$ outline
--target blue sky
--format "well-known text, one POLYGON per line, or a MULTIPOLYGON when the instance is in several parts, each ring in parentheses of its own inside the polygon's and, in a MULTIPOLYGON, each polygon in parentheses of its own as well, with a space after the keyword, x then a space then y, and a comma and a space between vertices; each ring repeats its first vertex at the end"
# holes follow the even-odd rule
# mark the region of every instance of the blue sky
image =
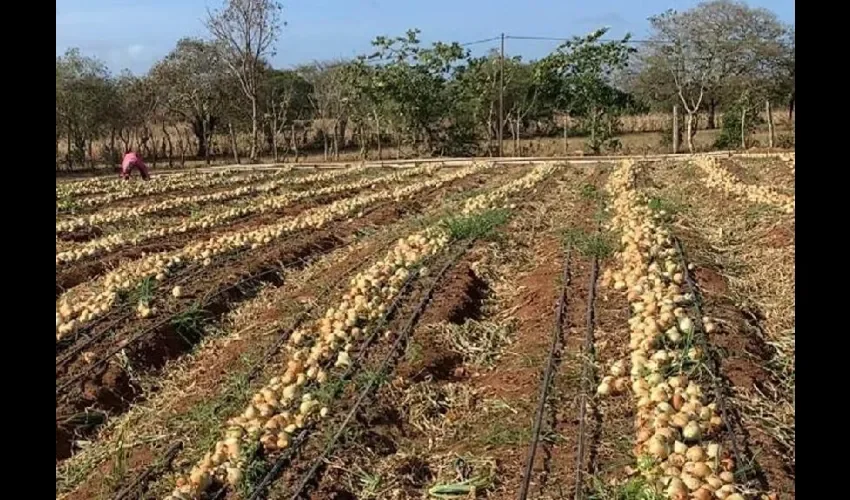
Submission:
MULTIPOLYGON (((501 33, 524 36, 565 37, 589 32, 601 26, 610 26, 612 37, 630 32, 639 38, 647 33, 647 17, 670 8, 683 10, 695 5, 696 1, 672 0, 618 0, 289 0, 284 2, 284 18, 289 24, 283 29, 273 61, 277 67, 286 67, 315 60, 352 57, 369 51, 371 39, 380 34, 396 36, 413 27, 421 29, 424 43, 437 40, 468 42, 497 36, 501 33)), ((124 67, 141 74, 172 48, 177 40, 184 36, 205 36, 205 30, 202 23, 207 7, 218 8, 224 0, 56 0, 56 50, 58 56, 70 47, 79 47, 84 54, 100 57, 116 73, 124 67)), ((555 46, 557 42, 507 40, 506 53, 532 59, 544 55, 555 46)), ((785 22, 794 22, 794 0, 759 0, 749 1, 749 5, 770 8, 785 22)), ((482 53, 499 43, 470 46, 474 52, 482 53)))

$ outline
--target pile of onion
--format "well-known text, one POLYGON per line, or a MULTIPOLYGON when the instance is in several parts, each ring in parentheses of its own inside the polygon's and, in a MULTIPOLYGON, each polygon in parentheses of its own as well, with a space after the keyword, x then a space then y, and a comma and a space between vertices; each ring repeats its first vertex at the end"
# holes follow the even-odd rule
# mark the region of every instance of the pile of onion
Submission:
POLYGON ((793 214, 795 210, 795 197, 784 195, 764 186, 747 184, 743 183, 732 174, 720 166, 715 158, 706 156, 699 156, 694 159, 694 163, 706 173, 706 185, 708 186, 745 199, 751 202, 772 205, 789 214, 793 214))
MULTIPOLYGON (((326 417, 330 411, 312 395, 329 379, 328 370, 347 367, 351 362, 350 352, 355 344, 369 335, 400 290, 412 267, 446 247, 450 240, 449 234, 438 224, 400 239, 383 258, 351 279, 347 291, 336 305, 327 309, 321 318, 293 332, 283 349, 289 356, 285 371, 252 396, 251 403, 237 416, 228 420, 224 438, 196 464, 187 476, 178 479, 175 488, 166 500, 197 500, 214 481, 236 485, 241 481, 247 458, 243 453, 258 441, 267 452, 277 452, 289 447, 293 436, 313 419, 326 417)), ((541 172, 548 173, 552 169, 536 169, 532 173, 514 183, 512 189, 499 191, 505 196, 524 187, 531 187, 542 178, 541 172)), ((477 196, 480 207, 482 200, 488 200, 485 209, 502 200, 487 193, 477 196)))
POLYGON ((285 235, 299 229, 318 229, 330 222, 345 216, 357 215, 359 211, 377 202, 408 197, 429 188, 437 187, 492 167, 493 163, 479 163, 450 173, 406 186, 366 193, 336 201, 328 205, 316 207, 298 215, 270 225, 247 231, 237 230, 200 242, 188 245, 176 251, 145 256, 141 259, 124 263, 106 275, 65 292, 57 302, 56 336, 58 340, 108 312, 114 304, 118 293, 134 289, 147 278, 153 278, 160 282, 178 267, 190 262, 198 262, 210 266, 213 257, 244 249, 261 247, 279 239, 285 235))
MULTIPOLYGON (((691 379, 679 367, 685 362, 701 362, 704 354, 694 340, 694 321, 690 307, 693 298, 683 287, 683 270, 669 230, 660 221, 662 214, 651 211, 647 198, 633 187, 638 166, 627 160, 609 178, 607 189, 613 199, 611 228, 621 232, 622 251, 617 255, 618 267, 603 272, 602 285, 626 294, 632 313, 629 320, 631 359, 614 362, 596 392, 602 397, 631 391, 636 401, 636 444, 634 452, 644 465, 650 456, 652 466, 639 468, 647 483, 673 499, 718 499, 739 500, 744 497, 736 489, 733 458, 717 439, 724 424, 718 411, 699 381, 691 379)), ((702 318, 708 335, 717 329, 716 322, 710 318, 702 318)))

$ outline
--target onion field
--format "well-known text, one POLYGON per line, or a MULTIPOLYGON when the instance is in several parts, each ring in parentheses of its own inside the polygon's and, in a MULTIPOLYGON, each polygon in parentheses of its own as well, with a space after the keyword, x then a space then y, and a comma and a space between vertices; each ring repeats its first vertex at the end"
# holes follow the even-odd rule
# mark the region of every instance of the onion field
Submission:
POLYGON ((795 239, 794 154, 491 161, 427 161, 323 167, 229 168, 154 174, 150 182, 102 177, 56 183, 56 499, 557 499, 783 499, 795 497, 794 345, 795 239))

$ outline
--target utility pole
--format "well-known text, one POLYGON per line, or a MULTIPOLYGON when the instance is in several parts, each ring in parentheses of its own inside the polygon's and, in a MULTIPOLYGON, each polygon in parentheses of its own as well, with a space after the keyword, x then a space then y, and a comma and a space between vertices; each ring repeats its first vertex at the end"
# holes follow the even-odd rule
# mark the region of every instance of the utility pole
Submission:
POLYGON ((499 157, 503 157, 503 135, 504 113, 504 41, 505 37, 504 33, 501 33, 500 64, 500 81, 499 104, 499 115, 498 138, 498 143, 499 157))

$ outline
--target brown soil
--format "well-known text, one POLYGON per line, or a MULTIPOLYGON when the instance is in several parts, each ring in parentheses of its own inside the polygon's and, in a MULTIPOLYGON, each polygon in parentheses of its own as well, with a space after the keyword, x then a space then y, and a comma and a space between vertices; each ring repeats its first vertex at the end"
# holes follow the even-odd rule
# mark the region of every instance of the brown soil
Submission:
POLYGON ((791 219, 775 226, 761 238, 760 243, 772 248, 784 248, 795 244, 795 219, 791 219))
MULTIPOLYGON (((201 275, 193 275, 184 279, 184 296, 177 300, 167 294, 163 301, 160 317, 183 311, 199 298, 209 298, 217 287, 227 291, 209 301, 205 309, 215 318, 227 311, 235 303, 250 297, 252 293, 229 286, 243 276, 254 275, 278 268, 282 262, 284 266, 299 265, 300 258, 326 252, 343 244, 360 231, 366 228, 383 226, 406 215, 421 210, 425 200, 440 199, 449 192, 467 189, 481 181, 478 176, 472 176, 400 203, 394 202, 377 206, 362 217, 342 222, 330 229, 311 232, 308 239, 300 241, 294 237, 277 247, 243 257, 236 265, 211 266, 201 270, 201 275)), ((92 404, 107 403, 113 413, 123 411, 139 396, 132 382, 126 384, 124 379, 114 378, 119 383, 115 386, 108 384, 112 379, 105 378, 109 366, 116 366, 113 360, 96 371, 87 373, 64 394, 61 403, 57 405, 57 432, 64 417, 92 404)), ((135 371, 141 373, 160 368, 166 360, 174 358, 192 348, 199 338, 186 338, 169 325, 165 324, 156 327, 143 342, 136 342, 123 349, 135 371)), ((87 347, 96 360, 154 325, 157 320, 137 320, 105 342, 87 347)), ((71 361, 57 369, 57 387, 76 374, 89 371, 89 362, 81 357, 71 361)), ((266 273, 262 280, 275 279, 276 273, 266 273)), ((57 459, 68 458, 57 454, 57 459)))
MULTIPOLYGON (((699 267, 694 274, 704 300, 703 313, 720 320, 722 327, 707 340, 717 349, 720 373, 728 386, 742 388, 764 387, 765 383, 771 380, 772 375, 764 366, 773 355, 772 349, 761 339, 758 330, 758 318, 756 313, 747 314, 739 309, 731 299, 724 293, 728 288, 722 276, 707 267, 699 267), (710 284, 704 283, 702 279, 708 279, 710 284)), ((727 423, 735 428, 739 438, 739 446, 744 447, 744 455, 753 459, 755 476, 763 490, 778 493, 778 499, 795 499, 795 470, 788 463, 780 445, 760 427, 741 423, 739 415, 730 409, 730 418, 734 421, 727 423)))
POLYGON ((279 222, 281 218, 295 216, 304 211, 350 196, 352 193, 336 193, 338 194, 319 197, 296 203, 272 212, 250 215, 233 220, 222 226, 207 230, 196 229, 185 233, 170 235, 160 238, 154 238, 140 245, 132 247, 125 247, 116 251, 75 262, 57 269, 56 280, 56 298, 69 289, 90 280, 125 262, 141 258, 143 254, 149 254, 177 250, 200 238, 205 240, 223 234, 238 231, 251 230, 269 224, 279 222))
POLYGON ((445 346, 436 335, 421 335, 421 327, 442 322, 461 324, 467 319, 479 319, 480 309, 488 291, 487 284, 472 271, 469 253, 465 258, 458 262, 435 292, 434 297, 419 322, 420 327, 414 332, 413 340, 421 350, 421 355, 414 361, 404 361, 398 366, 396 372, 401 379, 416 382, 421 382, 426 380, 443 381, 461 380, 467 373, 463 366, 463 357, 445 346))
MULTIPOLYGON (((427 463, 413 456, 400 454, 401 446, 407 447, 411 440, 426 438, 399 413, 403 387, 418 383, 441 385, 449 382, 465 381, 471 375, 463 365, 463 358, 448 347, 427 327, 442 322, 461 322, 479 316, 481 304, 488 292, 486 285, 471 269, 481 245, 480 241, 460 259, 440 282, 407 343, 408 348, 416 344, 418 354, 412 357, 406 354, 398 360, 389 384, 385 384, 371 400, 361 408, 346 434, 352 437, 341 440, 333 454, 332 464, 368 466, 367 461, 391 460, 393 477, 397 481, 403 498, 410 498, 427 485, 433 475, 427 463)), ((309 497, 315 499, 356 498, 356 493, 348 486, 351 475, 340 466, 322 467, 311 483, 309 497)), ((270 498, 291 494, 292 488, 319 452, 323 438, 312 438, 296 461, 288 466, 273 488, 270 498)), ((426 278, 415 283, 408 297, 386 329, 397 334, 402 329, 432 280, 426 278)), ((329 433, 335 432, 342 417, 357 395, 350 384, 334 405, 341 417, 321 426, 329 433)), ((368 358, 358 372, 366 372, 388 354, 392 337, 368 348, 368 358)), ((442 267, 443 257, 430 265, 432 273, 442 267)))
POLYGON ((82 228, 74 231, 57 234, 57 238, 62 241, 79 242, 85 242, 103 236, 103 231, 97 227, 88 227, 86 228, 82 228))
POLYGON ((708 267, 699 266, 692 270, 692 275, 702 292, 717 296, 725 296, 729 293, 729 288, 725 278, 718 272, 708 267))
MULTIPOLYGON (((236 370, 245 370, 244 362, 247 356, 255 357, 266 351, 278 337, 261 335, 247 335, 228 343, 213 355, 200 360, 192 372, 191 387, 181 399, 170 402, 166 411, 161 415, 162 425, 167 426, 169 421, 178 419, 185 415, 198 404, 216 397, 221 386, 236 370)), ((360 265, 373 255, 379 244, 370 244, 336 261, 319 277, 289 292, 278 302, 274 303, 252 322, 262 328, 280 321, 285 317, 288 324, 298 316, 298 310, 306 300, 318 300, 317 290, 342 285, 348 275, 356 265, 360 265)), ((108 458, 64 500, 85 500, 109 496, 116 488, 105 490, 102 484, 109 471, 114 467, 115 458, 108 458)), ((165 443, 155 444, 144 444, 130 450, 129 461, 138 465, 127 469, 126 478, 137 477, 165 452, 165 443)), ((274 362, 261 369, 273 369, 274 362)))
MULTIPOLYGON (((392 386, 382 389, 382 400, 394 408, 406 390, 427 385, 437 390, 449 383, 466 385, 478 401, 499 401, 513 410, 512 414, 494 414, 491 409, 479 408, 477 412, 457 414, 451 409, 442 417, 456 429, 455 437, 442 444, 431 443, 433 436, 422 434, 403 419, 400 425, 394 417, 392 426, 405 432, 384 429, 395 437, 399 452, 405 457, 416 457, 420 452, 432 457, 448 453, 466 454, 495 458, 498 469, 497 489, 488 493, 490 498, 514 498, 518 489, 528 448, 528 438, 547 353, 550 345, 563 260, 563 251, 558 231, 533 237, 534 269, 518 279, 514 288, 518 292, 505 307, 517 319, 518 327, 512 344, 490 371, 465 365, 463 358, 446 345, 427 325, 442 322, 460 323, 469 318, 478 318, 480 308, 472 307, 486 290, 468 267, 473 258, 472 252, 458 264, 439 288, 409 343, 417 347, 415 357, 405 356, 396 369, 392 386)), ((590 265, 579 256, 574 258, 573 277, 567 290, 568 308, 564 334, 567 344, 558 360, 558 375, 549 394, 549 409, 544 425, 558 435, 554 443, 541 439, 535 467, 532 497, 566 491, 573 480, 578 410, 575 400, 580 387, 574 375, 579 366, 574 356, 583 342, 590 265)), ((339 486, 352 479, 340 466, 328 470, 311 498, 331 499, 355 493, 339 486)), ((335 463, 364 465, 364 461, 380 461, 383 473, 399 470, 393 461, 357 452, 355 447, 335 453, 335 463)), ((418 483, 404 477, 400 481, 401 498, 418 498, 433 479, 432 465, 421 474, 418 483)), ((592 221, 591 212, 576 215, 574 219, 592 221)), ((389 407, 381 404, 378 411, 389 414, 389 407)), ((593 458, 592 447, 586 457, 593 458)))
POLYGON ((776 159, 719 159, 721 166, 727 170, 745 184, 762 185, 787 194, 793 194, 795 183, 795 179, 789 167, 784 161, 776 159))

